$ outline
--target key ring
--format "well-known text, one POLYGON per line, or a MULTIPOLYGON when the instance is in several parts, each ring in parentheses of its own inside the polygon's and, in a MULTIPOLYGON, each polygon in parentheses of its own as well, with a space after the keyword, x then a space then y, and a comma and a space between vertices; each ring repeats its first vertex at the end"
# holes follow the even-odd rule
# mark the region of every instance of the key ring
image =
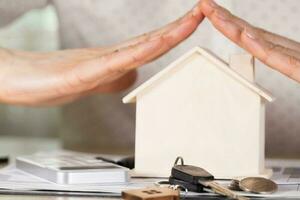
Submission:
POLYGON ((168 187, 169 185, 170 187, 170 185, 169 181, 158 181, 154 183, 154 185, 159 187, 163 187, 164 185, 168 187))
POLYGON ((177 157, 175 161, 174 166, 178 165, 179 160, 180 161, 182 166, 183 164, 184 166, 184 159, 180 156, 178 157, 177 157))
POLYGON ((184 191, 184 195, 183 198, 185 198, 187 196, 188 192, 189 192, 187 188, 181 185, 170 185, 169 181, 157 181, 159 182, 155 182, 154 185, 160 187, 164 187, 164 186, 174 190, 178 190, 182 191, 182 190, 184 191))

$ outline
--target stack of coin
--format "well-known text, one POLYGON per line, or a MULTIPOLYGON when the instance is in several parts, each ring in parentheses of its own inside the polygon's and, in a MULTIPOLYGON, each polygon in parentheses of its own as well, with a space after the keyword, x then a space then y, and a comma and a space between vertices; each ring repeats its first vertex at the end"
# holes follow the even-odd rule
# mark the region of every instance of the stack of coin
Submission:
POLYGON ((241 191, 258 194, 270 194, 275 192, 279 189, 278 188, 277 184, 273 181, 272 180, 260 177, 249 177, 241 180, 237 180, 237 179, 232 180, 230 186, 229 184, 229 189, 237 191, 241 191))
POLYGON ((228 187, 230 190, 238 191, 242 191, 239 186, 240 181, 236 179, 233 179, 228 187))

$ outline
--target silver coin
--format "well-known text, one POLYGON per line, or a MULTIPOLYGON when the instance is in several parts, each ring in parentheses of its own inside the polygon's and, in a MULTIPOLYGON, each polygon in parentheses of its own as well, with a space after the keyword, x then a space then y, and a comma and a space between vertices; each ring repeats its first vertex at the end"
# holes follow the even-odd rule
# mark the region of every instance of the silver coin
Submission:
POLYGON ((259 194, 270 194, 275 192, 279 189, 278 188, 277 184, 273 181, 272 180, 260 177, 248 177, 250 178, 245 178, 240 181, 239 186, 243 191, 248 192, 259 194))

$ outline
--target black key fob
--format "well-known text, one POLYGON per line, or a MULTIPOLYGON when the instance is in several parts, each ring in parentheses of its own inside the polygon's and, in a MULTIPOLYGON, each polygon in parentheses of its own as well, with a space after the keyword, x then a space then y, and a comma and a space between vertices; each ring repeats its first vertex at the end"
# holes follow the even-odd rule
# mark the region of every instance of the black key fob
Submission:
POLYGON ((203 189, 203 185, 199 184, 194 184, 180 180, 176 179, 173 177, 169 177, 169 183, 172 185, 177 185, 182 187, 183 188, 188 190, 189 191, 200 193, 203 193, 204 191, 203 189))
POLYGON ((171 171, 171 176, 176 179, 186 182, 194 184, 199 184, 199 181, 203 181, 214 180, 214 176, 205 170, 199 167, 188 165, 184 165, 183 160, 180 156, 176 160, 174 165, 171 171), (181 165, 177 164, 179 160, 181 160, 181 165))

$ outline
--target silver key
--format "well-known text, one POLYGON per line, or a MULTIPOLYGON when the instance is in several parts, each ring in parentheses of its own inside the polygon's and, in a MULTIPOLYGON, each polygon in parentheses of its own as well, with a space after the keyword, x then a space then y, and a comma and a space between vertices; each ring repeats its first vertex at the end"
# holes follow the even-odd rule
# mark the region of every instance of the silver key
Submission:
POLYGON ((240 196, 233 191, 221 185, 214 181, 214 176, 204 169, 196 166, 189 165, 185 165, 182 157, 178 157, 176 160, 174 165, 171 171, 171 176, 179 180, 192 184, 200 184, 205 187, 210 189, 214 192, 221 195, 234 199, 243 200, 248 200, 248 198, 241 196, 240 196), (178 164, 180 160, 181 164, 178 164))
POLYGON ((198 182, 206 187, 212 188, 211 189, 212 191, 216 193, 233 199, 242 200, 249 200, 249 198, 242 196, 241 196, 237 194, 233 191, 221 185, 216 182, 212 181, 200 181, 198 182))

